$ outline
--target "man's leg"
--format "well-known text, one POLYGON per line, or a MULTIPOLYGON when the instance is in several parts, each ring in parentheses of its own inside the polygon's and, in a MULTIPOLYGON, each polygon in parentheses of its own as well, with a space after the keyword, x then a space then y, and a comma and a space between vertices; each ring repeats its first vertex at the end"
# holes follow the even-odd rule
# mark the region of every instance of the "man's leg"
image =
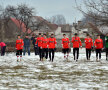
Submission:
POLYGON ((45 49, 42 49, 42 61, 45 55, 45 49))
POLYGON ((67 50, 63 49, 64 56, 64 60, 66 57, 66 51, 67 50))
POLYGON ((54 59, 55 50, 53 49, 52 49, 52 63, 54 59))
POLYGON ((73 48, 73 52, 74 60, 76 59, 75 56, 75 48, 73 48))
POLYGON ((101 49, 99 49, 99 59, 101 59, 101 49))
POLYGON ((24 50, 23 54, 25 57, 26 50, 26 46, 24 46, 24 50))
POLYGON ((17 59, 17 63, 19 59, 19 50, 18 49, 16 53, 17 59))
POLYGON ((22 48, 20 51, 20 62, 22 59, 22 48))
POLYGON ((36 48, 34 44, 34 49, 35 55, 37 55, 36 50, 36 48))
POLYGON ((108 48, 106 48, 106 60, 108 60, 108 48))
POLYGON ((51 49, 49 49, 49 56, 51 62, 51 49))
POLYGON ((5 53, 6 46, 4 46, 3 49, 3 53, 2 53, 4 57, 5 53))
POLYGON ((1 56, 3 56, 3 47, 1 47, 1 56))
POLYGON ((48 48, 46 48, 46 55, 45 57, 47 60, 48 56, 48 48))
POLYGON ((96 60, 98 60, 98 49, 96 49, 96 60))
POLYGON ((42 58, 42 50, 40 46, 39 48, 39 52, 40 62, 42 58))
POLYGON ((89 49, 89 59, 90 61, 91 53, 91 49, 89 49))
POLYGON ((30 47, 28 45, 27 50, 28 50, 28 54, 30 57, 30 47))
POLYGON ((86 57, 88 61, 88 49, 86 49, 86 57))
POLYGON ((77 61, 79 57, 79 48, 75 49, 77 50, 77 61))
POLYGON ((67 48, 66 50, 67 56, 67 60, 69 56, 69 48, 67 48))

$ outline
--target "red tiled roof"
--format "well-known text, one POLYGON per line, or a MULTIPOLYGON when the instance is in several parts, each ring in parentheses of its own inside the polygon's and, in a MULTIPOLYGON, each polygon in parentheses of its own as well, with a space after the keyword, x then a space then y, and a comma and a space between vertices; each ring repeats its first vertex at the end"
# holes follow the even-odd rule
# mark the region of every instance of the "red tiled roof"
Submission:
MULTIPOLYGON (((16 18, 11 18, 12 21, 16 24, 18 28, 21 28, 23 32, 26 32, 26 27, 24 23, 19 20, 15 19, 16 18), (20 27, 20 23, 22 23, 21 25, 20 27)), ((31 29, 28 29, 27 32, 28 34, 31 33, 31 29)))

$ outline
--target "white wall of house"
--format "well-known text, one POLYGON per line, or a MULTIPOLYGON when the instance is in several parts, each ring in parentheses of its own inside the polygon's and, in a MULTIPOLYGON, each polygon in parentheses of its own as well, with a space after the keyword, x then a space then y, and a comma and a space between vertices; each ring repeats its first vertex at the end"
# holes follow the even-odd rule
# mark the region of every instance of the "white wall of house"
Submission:
POLYGON ((55 36, 57 39, 61 39, 62 38, 61 27, 58 27, 56 31, 55 32, 55 36))

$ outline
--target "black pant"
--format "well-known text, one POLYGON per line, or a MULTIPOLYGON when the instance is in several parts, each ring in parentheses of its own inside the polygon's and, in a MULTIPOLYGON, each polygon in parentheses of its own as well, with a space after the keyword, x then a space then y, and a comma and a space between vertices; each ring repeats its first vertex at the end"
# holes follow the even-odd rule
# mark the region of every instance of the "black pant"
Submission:
POLYGON ((39 48, 39 52, 40 62, 42 58, 42 50, 40 46, 39 48))
POLYGON ((75 59, 76 55, 76 51, 77 53, 77 60, 79 56, 79 48, 73 48, 73 49, 74 61, 76 58, 75 59))
POLYGON ((106 61, 108 57, 108 48, 106 48, 106 61))
POLYGON ((18 50, 17 49, 16 56, 22 56, 22 49, 18 50))
POLYGON ((35 46, 34 47, 35 55, 39 55, 39 48, 35 46))
POLYGON ((49 49, 49 54, 50 62, 52 59, 52 63, 54 59, 55 49, 49 49), (52 55, 51 56, 51 54, 52 54, 52 55))
POLYGON ((98 60, 98 56, 99 54, 99 59, 101 59, 101 49, 96 49, 96 57, 98 60))
POLYGON ((6 46, 3 46, 1 49, 1 56, 4 56, 5 54, 6 46))
POLYGON ((91 49, 86 49, 86 56, 87 60, 90 59, 91 53, 91 49))
POLYGON ((48 48, 43 48, 42 51, 42 59, 44 56, 47 60, 48 56, 48 48))

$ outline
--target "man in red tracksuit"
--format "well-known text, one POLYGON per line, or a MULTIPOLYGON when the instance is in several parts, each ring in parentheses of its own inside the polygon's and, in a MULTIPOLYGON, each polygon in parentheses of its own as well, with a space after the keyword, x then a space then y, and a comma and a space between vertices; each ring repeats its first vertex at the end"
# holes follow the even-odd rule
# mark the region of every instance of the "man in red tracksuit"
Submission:
POLYGON ((45 59, 49 58, 48 57, 48 37, 47 39, 46 34, 43 35, 42 46, 42 61, 45 56, 45 59))
POLYGON ((16 41, 16 47, 17 53, 16 51, 17 61, 19 61, 18 57, 20 56, 20 60, 21 62, 22 54, 23 47, 24 45, 23 40, 22 40, 20 35, 18 35, 18 39, 16 41))
POLYGON ((88 33, 87 36, 85 39, 85 44, 86 52, 86 56, 87 60, 90 60, 91 55, 91 51, 93 47, 93 41, 90 37, 88 33))
POLYGON ((55 50, 57 42, 56 43, 56 38, 54 38, 54 34, 51 34, 51 38, 50 36, 48 43, 49 53, 50 62, 51 60, 53 63, 54 58, 55 50), (51 54, 52 54, 52 55, 51 56, 51 54))
POLYGON ((39 50, 39 52, 40 62, 42 59, 42 44, 43 36, 42 38, 41 33, 39 33, 39 38, 38 36, 35 44, 36 47, 38 43, 39 50))
POLYGON ((103 47, 103 41, 100 37, 100 35, 97 35, 97 39, 95 40, 94 45, 96 49, 96 61, 100 60, 101 58, 101 51, 103 47), (99 60, 98 57, 98 53, 99 55, 99 60))
POLYGON ((1 56, 4 56, 5 55, 6 45, 4 42, 0 42, 1 50, 1 56))
POLYGON ((77 33, 75 33, 75 37, 72 37, 73 49, 74 60, 78 61, 79 53, 79 47, 83 48, 82 47, 82 44, 80 39, 77 35, 77 33), (76 56, 76 51, 77 53, 77 59, 76 56))
POLYGON ((67 58, 68 60, 69 53, 70 43, 69 38, 66 37, 66 34, 63 34, 64 39, 63 37, 62 40, 62 50, 64 54, 64 59, 67 58), (66 54, 67 52, 67 56, 66 58, 66 54))

